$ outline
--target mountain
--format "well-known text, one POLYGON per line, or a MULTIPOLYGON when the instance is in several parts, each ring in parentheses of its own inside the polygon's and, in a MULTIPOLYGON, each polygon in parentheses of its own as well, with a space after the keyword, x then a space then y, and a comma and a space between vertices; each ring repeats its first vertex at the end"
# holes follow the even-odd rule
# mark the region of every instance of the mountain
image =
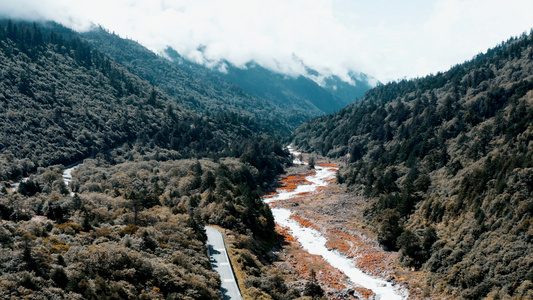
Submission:
POLYGON ((208 68, 188 61, 172 48, 167 48, 163 54, 185 70, 197 77, 205 80, 218 82, 221 78, 240 87, 255 98, 265 100, 286 112, 284 116, 296 118, 289 123, 293 125, 299 125, 304 121, 312 117, 337 111, 363 96, 366 91, 373 87, 374 79, 364 74, 350 74, 352 83, 345 82, 335 75, 324 78, 317 71, 307 68, 307 76, 291 76, 278 73, 267 69, 254 62, 247 63, 245 67, 237 67, 226 61, 221 62, 213 68, 208 68), (322 85, 318 84, 318 80, 322 85))
POLYGON ((322 79, 319 73, 312 70, 308 70, 310 78, 302 75, 294 77, 274 72, 262 67, 254 62, 246 64, 246 68, 238 68, 226 62, 224 70, 219 75, 240 86, 248 92, 257 97, 261 98, 268 99, 280 106, 291 104, 295 106, 299 106, 313 111, 318 109, 322 113, 332 113, 339 110, 352 103, 363 96, 366 91, 372 88, 366 75, 351 77, 353 84, 343 81, 337 76, 333 75, 322 79), (317 84, 312 78, 323 81, 323 85, 317 84))
MULTIPOLYGON (((343 80, 339 77, 335 75, 333 75, 323 78, 323 82, 322 87, 330 92, 343 101, 343 108, 348 105, 354 102, 358 99, 363 97, 366 92, 367 91, 375 87, 376 85, 381 84, 377 79, 363 73, 359 73, 349 72, 348 76, 349 75, 351 82, 347 82, 343 80)), ((338 111, 339 109, 334 110, 338 111)))
POLYGON ((403 265, 423 271, 430 287, 428 291, 434 298, 450 297, 464 299, 530 299, 533 295, 533 33, 507 41, 446 72, 417 79, 389 83, 370 90, 361 100, 334 114, 316 118, 307 122, 295 130, 292 137, 294 145, 303 151, 314 152, 344 161, 346 165, 339 174, 338 181, 345 184, 352 193, 364 195, 368 200, 366 211, 367 223, 375 228, 380 242, 385 249, 399 250, 399 259, 403 265))
POLYGON ((132 72, 143 78, 172 97, 180 105, 201 115, 207 115, 218 114, 222 112, 236 114, 254 119, 260 124, 267 127, 270 132, 279 132, 287 135, 290 126, 284 118, 284 112, 264 100, 254 98, 238 86, 227 82, 219 78, 214 78, 206 80, 193 76, 175 64, 151 51, 134 41, 122 38, 101 28, 96 28, 91 31, 82 33, 80 37, 102 52, 126 67, 132 72))
POLYGON ((127 67, 131 71, 146 79, 152 84, 170 95, 185 107, 200 114, 208 114, 224 111, 251 117, 264 126, 270 126, 272 132, 285 135, 309 118, 336 111, 359 98, 370 88, 372 79, 363 74, 359 76, 353 76, 354 85, 344 82, 337 77, 327 77, 324 88, 307 77, 300 76, 295 78, 270 71, 254 63, 250 63, 245 69, 235 67, 228 63, 224 63, 226 67, 224 73, 217 68, 209 68, 186 60, 170 47, 159 56, 134 41, 121 38, 101 28, 96 28, 91 31, 82 34, 83 38, 96 48, 127 67))
MULTIPOLYGON (((205 224, 218 225, 230 230, 238 242, 239 259, 257 262, 253 278, 271 278, 275 276, 259 262, 268 260, 267 254, 276 241, 273 218, 268 205, 262 202, 259 196, 290 163, 289 155, 272 133, 275 124, 257 123, 250 114, 221 109, 200 114, 186 107, 193 103, 209 105, 208 96, 217 96, 213 103, 231 103, 234 94, 206 89, 213 87, 184 73, 176 94, 170 95, 88 43, 82 35, 55 23, 30 23, 25 21, 0 19, 0 299, 221 299, 219 275, 213 271, 206 250, 205 224), (63 177, 65 165, 80 163, 72 173, 75 179, 66 185, 63 177), (187 97, 179 102, 175 95, 187 97)), ((289 291, 282 279, 261 285, 256 291, 266 295, 285 293, 300 296, 299 291, 289 291)), ((243 103, 252 98, 243 94, 234 102, 243 103)))
MULTIPOLYGON (((237 145, 236 141, 249 138, 258 133, 269 131, 248 117, 222 111, 209 117, 199 115, 186 109, 167 94, 125 68, 80 39, 79 34, 54 24, 49 24, 43 28, 22 23, 20 28, 15 23, 4 20, 1 25, 6 28, 2 33, 1 58, 0 63, 2 67, 0 102, 2 107, 0 149, 6 157, 12 157, 22 161, 5 164, 0 173, 0 179, 15 178, 38 167, 61 163, 67 165, 89 156, 104 152, 125 142, 149 143, 178 152, 177 157, 199 157, 233 152, 229 144, 237 145)), ((200 94, 192 92, 195 88, 188 88, 184 92, 192 102, 199 102, 200 94)))

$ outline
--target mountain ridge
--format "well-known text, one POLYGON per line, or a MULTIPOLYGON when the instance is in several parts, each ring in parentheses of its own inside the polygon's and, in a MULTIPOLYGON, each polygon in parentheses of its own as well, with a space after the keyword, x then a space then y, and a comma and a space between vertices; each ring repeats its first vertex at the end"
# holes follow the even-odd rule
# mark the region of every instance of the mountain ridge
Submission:
POLYGON ((196 78, 187 72, 134 41, 122 38, 109 32, 102 28, 96 28, 90 31, 82 33, 80 35, 93 46, 124 65, 133 72, 148 80, 157 87, 167 93, 183 106, 201 115, 214 114, 221 112, 229 112, 254 118, 264 126, 279 127, 282 132, 287 132, 288 126, 284 120, 277 118, 271 113, 275 108, 267 102, 260 99, 255 99, 238 87, 215 81, 209 82, 196 78))
POLYGON ((319 153, 346 162, 337 179, 354 193, 367 197, 366 222, 374 228, 383 247, 392 250, 399 250, 402 265, 423 270, 434 296, 452 295, 465 299, 479 299, 512 296, 518 299, 532 297, 533 261, 533 201, 533 192, 531 182, 533 167, 533 122, 533 32, 517 38, 512 38, 465 63, 452 67, 449 71, 413 80, 404 80, 379 86, 367 92, 364 98, 334 114, 316 118, 305 123, 293 132, 293 144, 305 151, 319 153))
MULTIPOLYGON (((336 111, 362 97, 367 90, 371 88, 371 77, 364 74, 350 74, 353 84, 342 81, 339 77, 331 76, 324 79, 324 86, 305 76, 293 77, 272 71, 250 62, 247 68, 238 68, 225 61, 212 68, 186 60, 172 48, 168 48, 160 54, 156 54, 134 41, 122 38, 99 27, 81 34, 93 46, 129 68, 133 72, 147 79, 157 87, 166 92, 187 108, 201 114, 208 112, 229 111, 255 118, 260 124, 277 128, 271 132, 279 131, 283 135, 285 135, 309 118, 336 111), (189 101, 189 95, 184 93, 185 87, 193 87, 192 92, 198 93, 194 97, 196 101, 189 101), (229 101, 221 101, 221 99, 232 99, 229 101), (223 71, 218 70, 224 65, 223 71)), ((315 71, 308 69, 309 75, 315 71)))
POLYGON ((374 86, 370 81, 376 81, 367 75, 350 72, 351 82, 346 82, 336 75, 324 76, 311 68, 305 67, 307 74, 297 75, 289 75, 270 70, 253 61, 246 63, 243 67, 238 67, 227 61, 221 61, 211 67, 204 67, 183 58, 178 52, 171 48, 167 48, 163 53, 168 58, 190 70, 192 74, 201 77, 206 77, 198 67, 217 72, 220 77, 238 85, 251 94, 259 98, 269 99, 279 104, 301 105, 312 111, 317 109, 322 113, 330 113, 338 110, 362 97, 367 90, 374 86))

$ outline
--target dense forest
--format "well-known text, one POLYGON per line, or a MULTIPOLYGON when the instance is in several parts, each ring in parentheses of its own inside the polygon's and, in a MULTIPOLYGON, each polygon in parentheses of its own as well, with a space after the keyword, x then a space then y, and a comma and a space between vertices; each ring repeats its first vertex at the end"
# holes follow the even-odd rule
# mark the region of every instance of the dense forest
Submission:
MULTIPOLYGON (((213 224, 230 230, 237 263, 246 273, 247 293, 258 299, 297 299, 304 291, 287 287, 282 272, 264 267, 274 259, 269 251, 278 242, 271 210, 259 198, 292 161, 279 140, 307 118, 325 113, 343 97, 300 77, 289 83, 270 71, 250 66, 248 70, 234 70, 223 75, 181 60, 179 55, 169 49, 167 58, 159 57, 132 40, 123 39, 100 28, 82 34, 54 23, 35 23, 0 18, 0 297, 43 299, 220 299, 220 277, 213 270, 206 252, 204 224, 213 224), (73 173, 75 179, 67 187, 61 175, 67 166, 80 164, 73 173), (253 92, 254 80, 271 77, 272 83, 253 92), (309 96, 304 105, 285 104, 282 99, 299 100, 309 96)), ((464 299, 533 299, 533 33, 509 40, 446 72, 417 79, 394 82, 369 90, 361 100, 333 114, 312 119, 296 129, 291 138, 296 147, 344 162, 336 180, 351 193, 366 197, 365 222, 375 231, 382 248, 399 252, 399 264, 424 272, 430 295, 464 299)))
MULTIPOLYGON (((134 41, 122 38, 101 28, 96 28, 90 31, 80 34, 80 37, 92 46, 121 64, 134 73, 147 80, 156 87, 165 92, 183 107, 203 116, 208 115, 217 115, 221 113, 242 115, 252 119, 267 128, 270 133, 288 134, 293 127, 282 117, 287 114, 271 103, 262 99, 255 98, 238 86, 225 81, 208 70, 199 66, 197 68, 213 74, 210 78, 197 78, 178 65, 163 57, 156 54, 134 41)), ((300 120, 300 124, 304 121, 300 120)))
POLYGON ((288 293, 288 299, 299 297, 299 292, 288 290, 278 276, 259 266, 268 260, 266 253, 276 242, 273 219, 269 208, 259 197, 290 162, 288 153, 271 134, 271 128, 257 122, 248 115, 230 111, 198 115, 165 92, 127 69, 83 40, 77 33, 56 24, 40 24, 0 19, 0 222, 0 298, 62 299, 220 299, 218 274, 212 270, 205 246, 204 224, 219 225, 231 230, 241 242, 238 246, 243 262, 252 261, 257 268, 252 278, 266 282, 255 289, 258 294, 277 299, 288 293), (74 172, 75 180, 66 186, 61 176, 65 166, 84 160, 74 172))
POLYGON ((293 135, 294 145, 303 150, 343 160, 345 164, 338 176, 338 182, 344 183, 349 190, 367 197, 366 221, 376 229, 379 241, 384 248, 399 251, 401 264, 424 271, 433 294, 442 294, 464 299, 531 299, 533 295, 533 43, 533 32, 507 41, 446 72, 417 79, 394 82, 379 86, 367 92, 364 98, 335 114, 313 119, 296 129, 293 135))
MULTIPOLYGON (((105 158, 87 159, 75 170, 76 180, 69 185, 75 194, 71 196, 62 179, 62 165, 43 168, 20 185, 17 193, 3 193, 0 197, 0 211, 2 218, 0 260, 0 294, 3 298, 31 296, 35 298, 92 299, 215 299, 220 297, 218 292, 220 281, 217 273, 212 271, 206 252, 203 224, 209 223, 223 226, 240 235, 242 252, 248 260, 257 259, 252 253, 262 253, 275 243, 274 222, 268 207, 259 197, 265 175, 262 170, 282 167, 285 158, 271 154, 283 150, 274 143, 269 143, 268 154, 255 151, 260 144, 250 146, 240 158, 224 158, 216 161, 209 159, 192 159, 172 160, 172 152, 127 145, 114 149, 105 158), (263 165, 253 166, 259 160, 263 165)), ((274 293, 267 284, 262 286, 265 294, 274 293)), ((268 278, 268 274, 258 271, 255 276, 268 278)))
POLYGON ((210 68, 188 61, 172 48, 168 48, 160 57, 134 41, 122 38, 101 28, 95 28, 82 34, 82 38, 87 41, 94 47, 128 68, 132 72, 146 79, 152 84, 168 94, 184 107, 201 114, 236 113, 250 117, 263 126, 269 129, 271 134, 286 136, 299 125, 310 118, 336 111, 362 96, 371 86, 366 75, 353 76, 354 85, 346 83, 335 77, 328 78, 323 87, 310 79, 302 76, 294 78, 265 69, 253 63, 248 64, 245 68, 238 68, 226 62, 224 72, 218 72, 216 68, 210 68))
POLYGON ((0 24, 1 52, 0 62, 2 70, 1 77, 0 151, 4 154, 0 166, 0 180, 15 178, 34 170, 38 167, 59 164, 67 165, 98 153, 103 154, 122 143, 127 142, 175 150, 175 158, 236 156, 241 149, 240 142, 269 131, 249 117, 233 112, 215 114, 211 116, 202 116, 185 109, 168 95, 93 48, 66 28, 62 29, 68 36, 29 24, 21 24, 5 21, 0 24))

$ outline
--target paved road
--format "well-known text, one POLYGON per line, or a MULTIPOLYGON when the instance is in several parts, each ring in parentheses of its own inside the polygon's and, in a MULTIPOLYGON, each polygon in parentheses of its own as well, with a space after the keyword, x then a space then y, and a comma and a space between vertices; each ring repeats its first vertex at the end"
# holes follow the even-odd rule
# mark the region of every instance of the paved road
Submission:
POLYGON ((221 292, 224 300, 230 299, 237 300, 242 300, 242 297, 234 276, 226 250, 221 231, 211 227, 207 226, 205 227, 208 239, 207 241, 208 251, 213 268, 218 272, 221 278, 221 292))

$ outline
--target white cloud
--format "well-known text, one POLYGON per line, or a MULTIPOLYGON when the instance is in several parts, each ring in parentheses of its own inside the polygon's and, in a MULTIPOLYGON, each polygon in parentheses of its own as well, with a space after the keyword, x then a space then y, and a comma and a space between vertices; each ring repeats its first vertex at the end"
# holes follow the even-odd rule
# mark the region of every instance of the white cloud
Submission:
POLYGON ((418 42, 421 52, 426 54, 425 60, 420 60, 421 64, 415 72, 422 73, 435 72, 431 70, 445 70, 455 64, 471 58, 477 54, 495 46, 513 36, 517 36, 533 27, 533 19, 530 14, 533 10, 533 1, 511 0, 502 1, 496 0, 471 0, 467 1, 453 0, 444 0, 437 2, 434 14, 422 27, 424 39, 418 42), (441 58, 431 60, 430 53, 435 53, 434 57, 441 58))
POLYGON ((422 76, 432 72, 443 71, 508 38, 532 27, 530 13, 533 9, 533 2, 529 0, 418 0, 406 1, 386 0, 364 1, 342 0, 166 0, 48 0, 44 1, 26 0, 0 0, 0 12, 19 17, 52 19, 78 30, 87 30, 93 22, 126 37, 131 38, 157 52, 170 45, 187 58, 203 63, 214 62, 225 59, 241 67, 253 60, 268 68, 291 74, 299 74, 305 71, 304 64, 325 74, 335 74, 345 78, 350 70, 361 71, 384 81, 422 76))

